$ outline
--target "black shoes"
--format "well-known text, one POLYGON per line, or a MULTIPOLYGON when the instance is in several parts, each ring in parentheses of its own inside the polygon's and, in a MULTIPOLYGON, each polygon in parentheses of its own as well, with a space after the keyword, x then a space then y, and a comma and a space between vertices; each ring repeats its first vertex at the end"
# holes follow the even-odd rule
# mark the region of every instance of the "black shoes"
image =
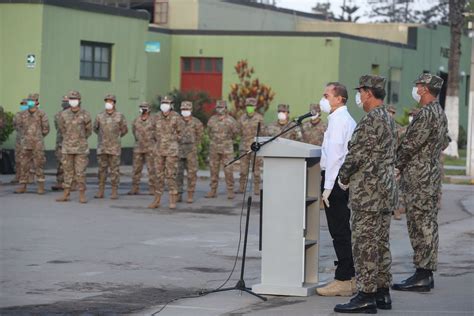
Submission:
POLYGON ((433 274, 431 270, 421 269, 417 269, 414 275, 405 280, 400 283, 391 285, 393 290, 402 291, 427 292, 434 288, 434 283, 433 274))
POLYGON ((344 313, 360 313, 377 314, 376 293, 370 293, 358 292, 358 294, 354 297, 346 304, 337 304, 334 309, 335 312, 344 313))
POLYGON ((380 309, 388 310, 392 309, 392 303, 390 294, 388 288, 378 288, 376 294, 375 299, 377 308, 380 309))

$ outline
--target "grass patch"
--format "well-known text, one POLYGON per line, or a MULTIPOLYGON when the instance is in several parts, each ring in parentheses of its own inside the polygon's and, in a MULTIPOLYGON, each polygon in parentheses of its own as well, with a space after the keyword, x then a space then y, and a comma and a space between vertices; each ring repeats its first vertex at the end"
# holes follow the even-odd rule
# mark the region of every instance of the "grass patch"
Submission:
POLYGON ((455 158, 450 156, 445 156, 444 159, 444 163, 445 165, 460 166, 465 166, 466 164, 466 149, 460 149, 458 150, 459 156, 459 158, 455 158))
POLYGON ((446 170, 445 168, 445 175, 448 176, 464 176, 466 175, 466 171, 464 170, 446 170))

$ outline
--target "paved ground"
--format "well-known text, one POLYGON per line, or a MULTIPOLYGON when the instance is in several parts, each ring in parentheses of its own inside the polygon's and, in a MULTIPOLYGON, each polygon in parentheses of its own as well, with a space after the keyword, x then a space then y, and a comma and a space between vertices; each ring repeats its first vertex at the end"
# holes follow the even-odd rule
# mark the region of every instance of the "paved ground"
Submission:
MULTIPOLYGON (((89 203, 85 205, 77 204, 77 193, 73 193, 71 202, 64 205, 53 201, 60 193, 48 192, 44 197, 32 193, 12 195, 13 186, 4 184, 0 188, 0 315, 114 315, 121 314, 150 315, 159 310, 164 303, 174 298, 195 294, 201 290, 216 288, 226 280, 233 266, 238 243, 242 194, 232 201, 227 200, 224 195, 212 200, 203 198, 208 188, 207 179, 201 179, 198 183, 197 201, 194 205, 178 204, 178 210, 172 211, 165 206, 157 210, 146 209, 153 197, 147 195, 131 196, 124 195, 130 189, 130 176, 124 175, 122 179, 120 200, 96 200, 92 198, 97 186, 96 177, 89 177, 89 203)), ((393 293, 394 310, 379 312, 388 315, 474 315, 474 195, 473 186, 445 185, 443 189, 443 207, 439 217, 440 227, 440 261, 435 290, 427 294, 393 293)), ((269 296, 268 302, 262 302, 252 296, 233 291, 171 302, 159 315, 331 315, 334 304, 346 301, 346 298, 326 298, 315 296, 304 298, 269 296)), ((399 281, 412 272, 410 247, 406 230, 406 224, 404 220, 392 222, 391 239, 394 281, 399 281)), ((260 254, 258 250, 258 221, 256 201, 251 220, 248 254, 245 278, 247 285, 258 283, 260 274, 260 254)), ((333 273, 334 254, 328 238, 327 226, 322 212, 320 280, 330 280, 333 273)), ((239 261, 236 270, 227 285, 234 285, 239 275, 239 261)), ((0 180, 7 183, 11 177, 1 175, 0 180)), ((48 188, 52 183, 54 178, 48 177, 48 188)))

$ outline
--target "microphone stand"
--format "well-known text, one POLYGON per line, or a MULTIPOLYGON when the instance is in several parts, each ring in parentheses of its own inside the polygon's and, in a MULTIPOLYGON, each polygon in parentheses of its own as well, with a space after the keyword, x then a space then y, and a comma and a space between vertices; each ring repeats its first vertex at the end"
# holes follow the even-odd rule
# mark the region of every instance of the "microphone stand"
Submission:
POLYGON ((251 149, 228 163, 223 167, 227 167, 251 153, 253 153, 252 157, 253 157, 251 174, 249 173, 250 163, 247 171, 248 173, 246 187, 250 188, 246 191, 249 192, 247 202, 247 210, 245 228, 243 249, 241 266, 240 277, 235 286, 226 288, 217 289, 206 293, 211 293, 235 290, 243 291, 265 301, 268 299, 254 292, 246 286, 244 278, 247 244, 249 223, 249 219, 252 201, 253 177, 255 171, 257 152, 264 146, 279 137, 287 133, 291 130, 301 125, 302 119, 297 119, 299 120, 293 121, 295 124, 289 128, 286 128, 276 135, 265 141, 259 144, 258 140, 260 129, 260 122, 257 127, 256 140, 251 146, 251 149))

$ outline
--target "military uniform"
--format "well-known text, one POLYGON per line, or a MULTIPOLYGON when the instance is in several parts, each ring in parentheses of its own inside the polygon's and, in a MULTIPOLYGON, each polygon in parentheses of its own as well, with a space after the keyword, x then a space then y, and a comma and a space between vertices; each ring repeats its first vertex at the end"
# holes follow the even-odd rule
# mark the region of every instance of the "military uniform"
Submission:
POLYGON ((20 112, 16 123, 21 131, 21 136, 20 143, 21 151, 19 159, 21 171, 20 174, 21 176, 19 181, 21 186, 14 192, 19 193, 24 193, 26 190, 26 185, 28 182, 29 171, 31 167, 30 161, 32 161, 35 168, 38 185, 38 193, 43 195, 45 178, 44 173, 44 166, 46 161, 44 149, 44 138, 49 132, 50 127, 49 126, 48 118, 45 112, 38 108, 38 94, 31 94, 28 98, 28 102, 35 102, 34 106, 28 110, 20 112), (36 108, 36 111, 31 111, 32 108, 36 108))
POLYGON ((62 142, 63 138, 61 132, 59 128, 59 120, 62 112, 70 107, 69 106, 67 96, 64 96, 62 100, 62 110, 56 113, 54 117, 54 123, 56 131, 56 136, 55 155, 57 162, 56 180, 57 184, 51 188, 54 190, 59 190, 63 189, 64 175, 64 171, 62 163, 62 142))
MULTIPOLYGON (((209 160, 211 179, 210 185, 211 191, 205 196, 209 198, 213 198, 217 196, 217 191, 219 175, 220 163, 224 164, 229 162, 234 158, 233 147, 233 141, 238 134, 238 124, 234 118, 227 113, 227 103, 223 100, 217 101, 216 110, 217 114, 213 115, 209 120, 207 126, 210 139, 209 160)), ((232 167, 226 167, 224 171, 228 196, 229 200, 234 198, 234 191, 233 193, 234 181, 232 167)))
MULTIPOLYGON (((258 125, 260 124, 260 135, 263 135, 262 131, 264 130, 264 122, 263 115, 257 112, 247 113, 242 115, 238 121, 241 138, 240 147, 240 153, 241 155, 249 151, 252 144, 255 140, 258 125)), ((240 159, 240 184, 238 192, 243 193, 246 185, 248 174, 251 168, 254 155, 251 153, 244 156, 240 159)), ((260 191, 262 158, 257 157, 253 175, 254 187, 254 193, 258 195, 260 191)), ((257 105, 257 100, 254 98, 246 98, 246 106, 252 106, 254 110, 257 105)))
POLYGON ((158 142, 157 149, 155 156, 155 168, 156 176, 155 199, 149 208, 155 208, 159 207, 164 188, 165 180, 169 190, 169 207, 172 209, 176 208, 178 190, 176 182, 176 178, 178 165, 179 147, 179 142, 182 134, 183 126, 181 116, 171 109, 172 99, 165 96, 160 107, 162 110, 156 115, 155 126, 155 138, 158 142), (163 112, 164 104, 168 106, 167 110, 163 112))
MULTIPOLYGON (((360 292, 367 293, 375 293, 379 289, 388 289, 391 283, 392 278, 390 270, 391 266, 391 255, 389 245, 389 237, 391 214, 396 204, 395 161, 395 154, 397 137, 395 123, 383 104, 369 111, 357 125, 349 145, 349 151, 339 173, 340 183, 345 184, 349 183, 350 206, 352 210, 352 243, 357 285, 360 292)), ((378 76, 367 75, 360 78, 358 88, 373 88, 384 89, 385 79, 378 76)))
POLYGON ((179 159, 177 177, 178 195, 179 193, 179 201, 183 192, 184 172, 186 169, 187 177, 187 188, 188 196, 187 203, 193 203, 193 196, 196 186, 198 166, 198 147, 201 142, 203 131, 203 124, 198 118, 191 116, 192 107, 192 103, 188 101, 181 102, 182 120, 183 125, 182 136, 179 145, 179 159), (190 116, 185 117, 185 114, 190 116))
POLYGON ((62 202, 68 201, 72 182, 75 180, 79 188, 80 202, 85 204, 87 201, 85 196, 86 184, 86 171, 88 163, 89 148, 87 140, 90 136, 92 132, 92 125, 90 113, 80 107, 79 108, 81 96, 79 92, 73 90, 68 93, 69 104, 72 106, 67 110, 61 112, 58 121, 58 127, 63 138, 61 151, 62 155, 62 163, 64 170, 64 192, 63 197, 56 200, 62 202))
POLYGON ((110 172, 112 191, 111 198, 115 199, 119 197, 117 192, 120 179, 120 174, 119 170, 121 154, 121 138, 127 134, 128 130, 127 124, 124 115, 115 109, 115 105, 116 99, 114 95, 109 94, 105 96, 104 101, 114 101, 114 108, 110 113, 106 110, 98 114, 94 122, 93 130, 98 136, 98 142, 97 153, 99 168, 98 172, 99 186, 99 191, 95 197, 101 199, 104 195, 105 185, 108 169, 110 172))
POLYGON ((325 132, 327 128, 327 124, 321 121, 320 116, 320 112, 321 112, 319 104, 312 104, 310 107, 310 111, 314 111, 318 113, 317 118, 313 118, 310 120, 302 124, 300 128, 301 132, 301 140, 306 143, 314 145, 321 146, 323 142, 325 132))
MULTIPOLYGON (((410 123, 403 139, 397 151, 398 158, 396 166, 400 171, 402 176, 406 198, 407 225, 411 243, 414 251, 413 261, 416 268, 432 271, 437 270, 438 252, 438 227, 437 218, 439 210, 442 178, 442 166, 440 162, 441 152, 449 145, 449 140, 446 116, 438 101, 435 100, 423 106, 410 123)), ((428 74, 423 74, 414 83, 441 89, 443 82, 441 78, 428 74)))
MULTIPOLYGON (((19 122, 20 114, 25 110, 21 110, 21 111, 16 113, 13 117, 13 125, 15 132, 16 130, 15 147, 14 159, 15 161, 15 177, 13 181, 12 179, 12 183, 19 183, 21 176, 21 168, 20 164, 21 150, 21 140, 22 136, 21 135, 22 131, 21 130, 21 125, 20 127, 19 122)), ((26 100, 23 100, 22 103, 25 102, 26 104, 26 100)))
POLYGON ((148 102, 143 102, 139 105, 140 113, 141 115, 132 122, 132 130, 135 140, 133 152, 132 190, 127 194, 132 195, 139 194, 139 184, 144 164, 146 163, 149 180, 149 190, 150 194, 154 194, 155 188, 155 170, 154 172, 155 165, 154 156, 156 143, 155 136, 155 127, 154 116, 152 116, 150 112, 151 106, 148 102))
MULTIPOLYGON (((291 128, 294 123, 289 121, 289 117, 287 117, 286 120, 278 120, 266 126, 266 130, 265 134, 268 136, 275 136, 281 132, 285 129, 291 128)), ((292 130, 282 135, 281 138, 293 140, 299 140, 299 136, 298 133, 297 128, 293 128, 292 130)), ((289 115, 289 104, 279 104, 277 108, 278 112, 285 112, 289 115)))

